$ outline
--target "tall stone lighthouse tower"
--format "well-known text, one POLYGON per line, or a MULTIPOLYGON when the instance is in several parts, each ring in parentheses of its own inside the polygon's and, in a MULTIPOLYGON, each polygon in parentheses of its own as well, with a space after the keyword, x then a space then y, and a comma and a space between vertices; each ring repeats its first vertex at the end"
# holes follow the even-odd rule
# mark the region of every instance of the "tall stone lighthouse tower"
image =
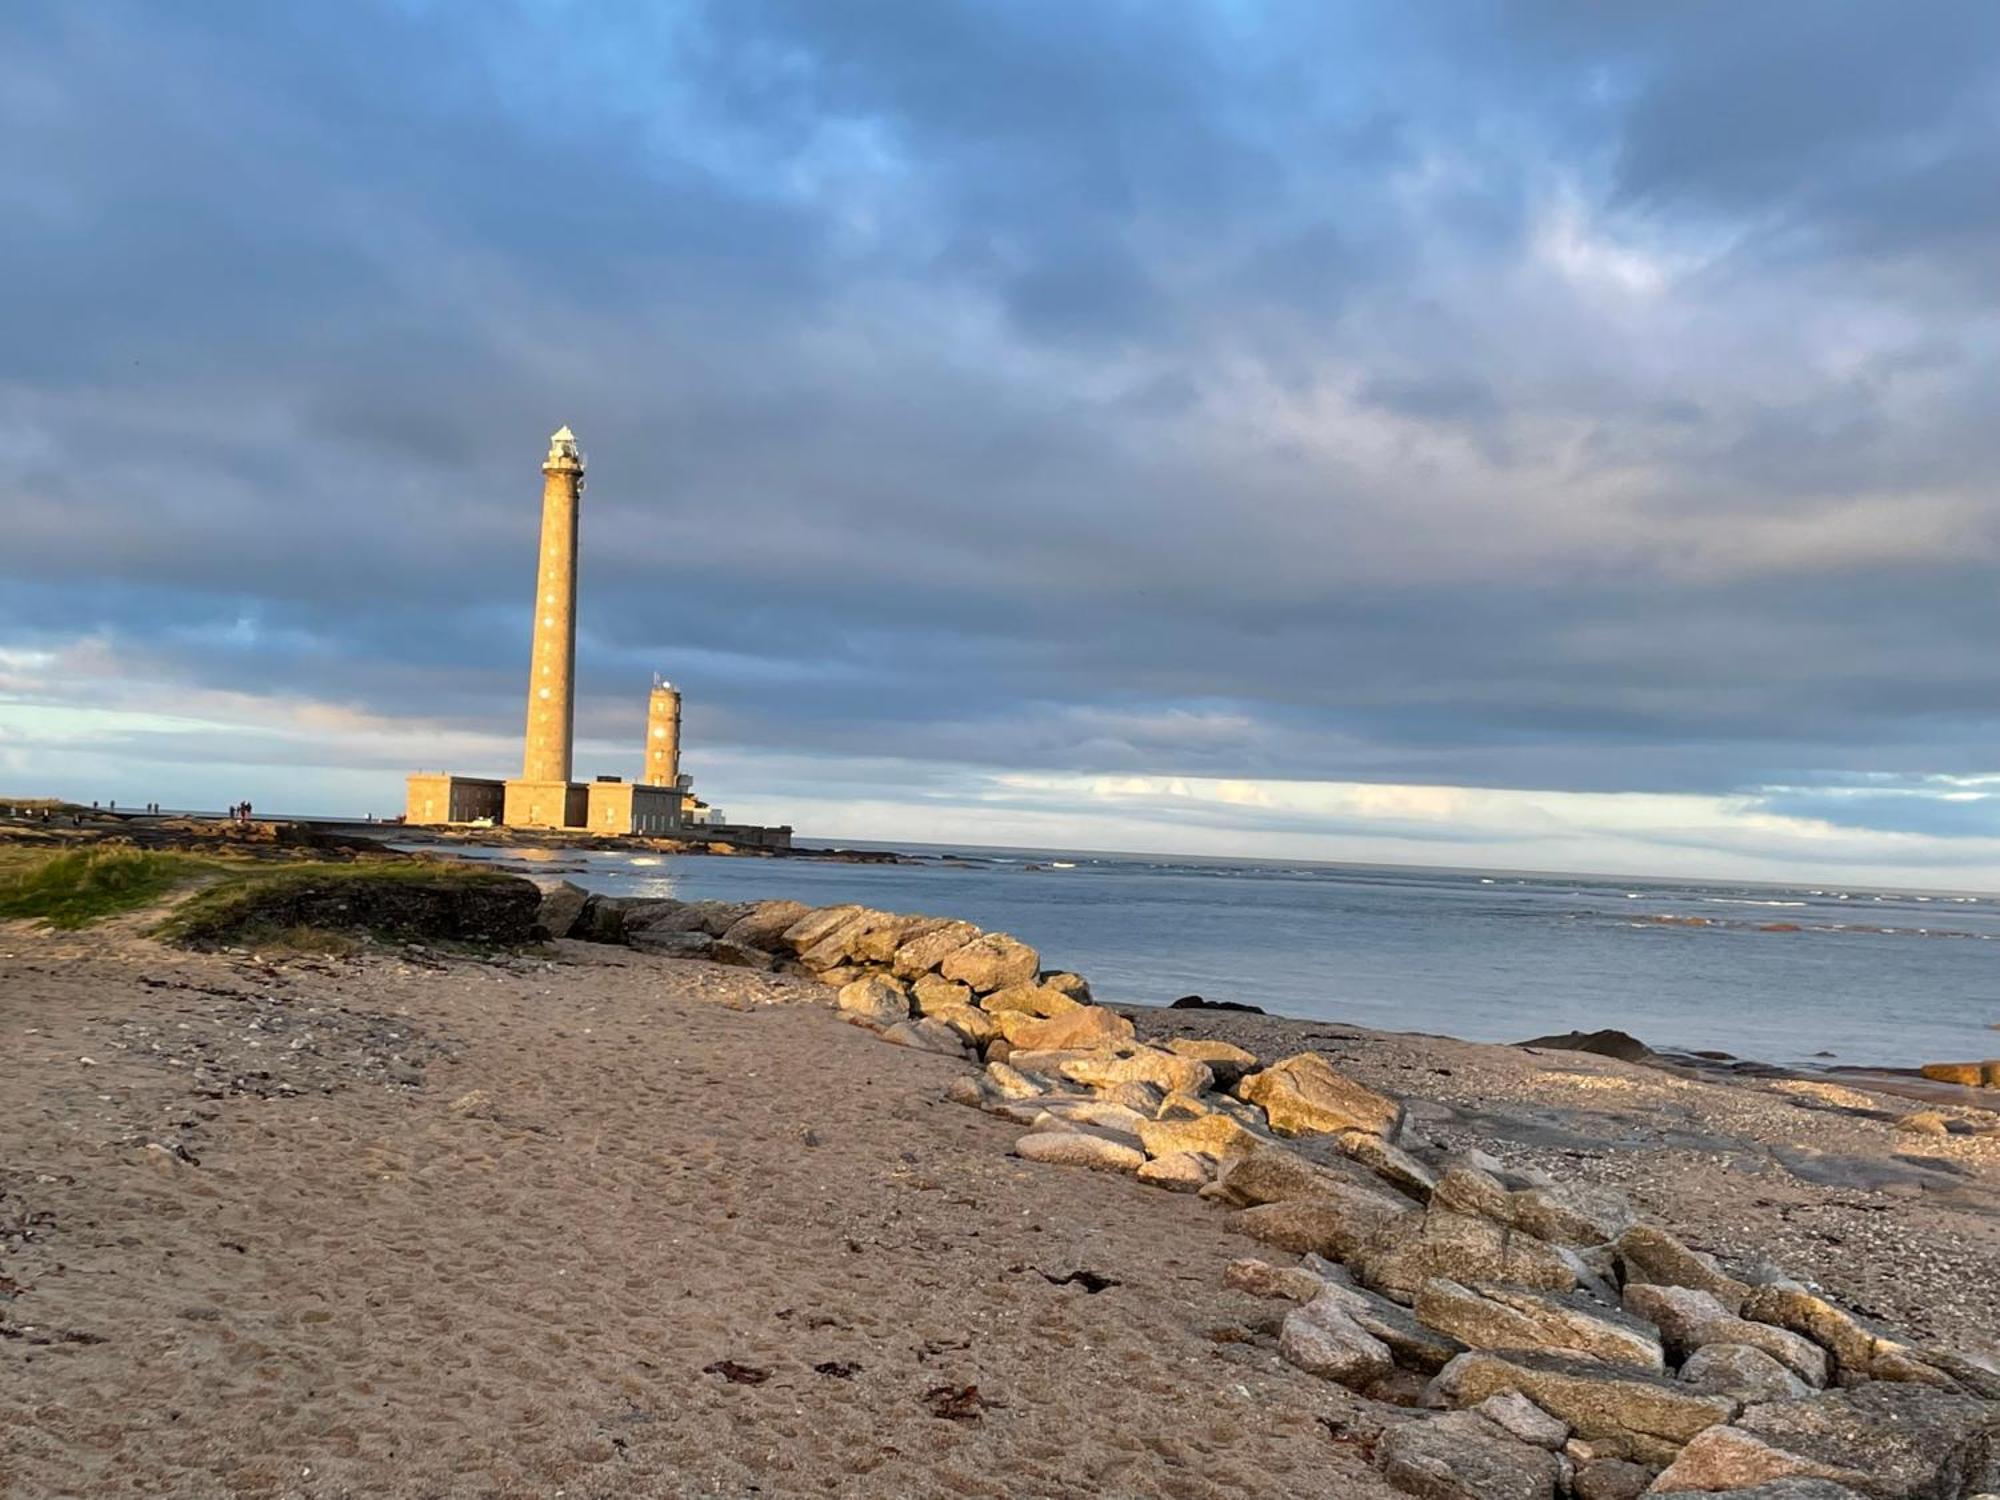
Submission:
POLYGON ((522 780, 568 784, 572 776, 573 688, 575 653, 576 561, 580 496, 583 488, 585 464, 572 431, 565 425, 554 434, 542 470, 545 480, 522 780))
POLYGON ((545 478, 522 776, 506 783, 503 820, 508 826, 564 828, 583 825, 587 817, 587 788, 572 785, 573 691, 575 652, 576 561, 580 496, 584 485, 585 462, 571 430, 565 425, 553 435, 542 469, 545 478))
POLYGON ((681 695, 673 686, 656 675, 649 701, 646 755, 642 781, 649 785, 672 788, 676 786, 680 772, 680 737, 681 695))

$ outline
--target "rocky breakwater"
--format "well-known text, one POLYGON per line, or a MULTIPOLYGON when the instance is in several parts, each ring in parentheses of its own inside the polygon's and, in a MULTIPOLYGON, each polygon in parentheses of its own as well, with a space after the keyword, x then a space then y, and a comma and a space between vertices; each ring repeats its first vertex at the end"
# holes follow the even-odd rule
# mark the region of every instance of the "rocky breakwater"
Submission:
POLYGON ((1228 1042, 1181 1038, 1150 1046, 1127 1016, 1095 1004, 1081 976, 1044 969, 1033 947, 960 921, 839 906, 611 901, 578 893, 553 914, 564 930, 664 953, 808 974, 825 984, 845 1017, 895 1043, 958 1056, 978 1067, 952 1082, 950 1098, 1021 1126, 1013 1151, 1024 1160, 1115 1174, 1189 1197, 1190 1210, 1229 1213, 1234 1229, 1292 1260, 1241 1258, 1220 1273, 1226 1287, 1290 1305, 1277 1324, 1276 1353, 1294 1367, 1360 1393, 1378 1420, 1358 1434, 1391 1486, 1424 1500, 1590 1500, 1730 1494, 1767 1500, 1970 1500, 2000 1490, 2000 1373, 1946 1349, 1922 1346, 1841 1307, 1769 1264, 1726 1263, 1691 1246, 1608 1190, 1513 1171, 1481 1153, 1450 1152, 1412 1128, 1400 1103, 1344 1075, 1316 1052, 1266 1062, 1228 1042))

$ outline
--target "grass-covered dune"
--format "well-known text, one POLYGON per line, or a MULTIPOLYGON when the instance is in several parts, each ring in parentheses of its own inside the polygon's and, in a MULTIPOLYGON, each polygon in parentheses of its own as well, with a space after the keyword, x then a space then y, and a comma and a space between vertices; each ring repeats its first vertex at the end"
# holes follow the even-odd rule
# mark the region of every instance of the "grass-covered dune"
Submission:
POLYGON ((229 876, 183 900, 156 930, 164 940, 194 947, 224 946, 300 933, 363 933, 400 941, 431 941, 510 946, 532 940, 542 897, 534 883, 506 873, 440 862, 410 861, 298 865, 229 876))
POLYGON ((100 919, 150 907, 165 899, 172 891, 211 874, 219 867, 214 862, 183 853, 99 846, 56 851, 9 849, 0 861, 0 919, 33 919, 57 930, 74 930, 100 919))
POLYGON ((134 848, 117 842, 61 848, 0 844, 0 920, 29 920, 56 930, 77 930, 104 919, 157 910, 163 914, 150 931, 167 941, 195 948, 269 943, 304 948, 341 948, 362 935, 391 940, 514 946, 534 939, 540 890, 519 876, 450 862, 394 856, 368 859, 261 859, 221 852, 134 848))

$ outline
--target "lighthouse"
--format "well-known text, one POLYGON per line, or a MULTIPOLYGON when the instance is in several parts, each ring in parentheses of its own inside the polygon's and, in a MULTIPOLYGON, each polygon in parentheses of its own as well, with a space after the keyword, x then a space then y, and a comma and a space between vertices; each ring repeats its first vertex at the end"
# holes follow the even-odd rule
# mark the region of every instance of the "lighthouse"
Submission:
POLYGON ((656 675, 650 697, 645 760, 641 781, 652 786, 672 788, 677 787, 680 775, 681 709, 681 694, 668 682, 656 675))
POLYGON ((544 482, 522 781, 568 784, 572 778, 573 704, 576 626, 576 561, 580 496, 583 488, 585 463, 572 430, 566 424, 551 437, 549 451, 542 467, 544 482))

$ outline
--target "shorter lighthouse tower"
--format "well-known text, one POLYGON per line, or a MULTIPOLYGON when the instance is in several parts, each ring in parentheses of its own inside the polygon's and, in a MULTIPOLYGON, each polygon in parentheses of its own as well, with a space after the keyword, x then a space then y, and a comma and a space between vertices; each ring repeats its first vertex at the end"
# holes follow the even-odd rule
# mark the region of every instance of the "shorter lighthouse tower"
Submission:
POLYGON ((642 782, 654 786, 672 788, 677 787, 680 775, 681 719, 681 693, 656 674, 650 696, 645 760, 641 778, 642 782))

